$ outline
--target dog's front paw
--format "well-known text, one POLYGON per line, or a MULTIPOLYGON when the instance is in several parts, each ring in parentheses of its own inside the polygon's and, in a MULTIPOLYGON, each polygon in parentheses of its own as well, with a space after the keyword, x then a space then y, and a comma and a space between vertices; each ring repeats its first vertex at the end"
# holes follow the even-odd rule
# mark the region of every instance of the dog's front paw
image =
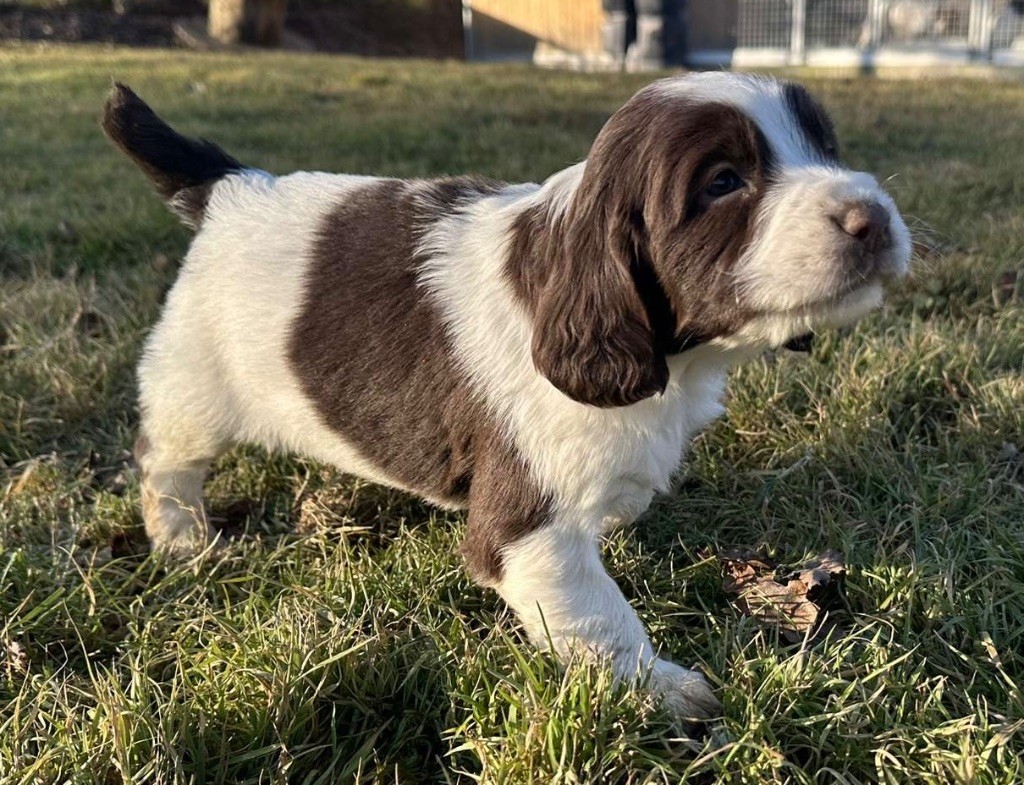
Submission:
POLYGON ((648 686, 653 693, 660 698, 663 706, 678 723, 688 729, 696 724, 721 715, 721 704, 702 674, 697 671, 688 669, 663 659, 658 659, 653 662, 650 672, 648 686))
POLYGON ((219 555, 226 546, 226 540, 217 530, 208 524, 204 524, 175 532, 162 531, 150 535, 150 545, 153 552, 175 561, 184 561, 201 555, 207 557, 219 555))

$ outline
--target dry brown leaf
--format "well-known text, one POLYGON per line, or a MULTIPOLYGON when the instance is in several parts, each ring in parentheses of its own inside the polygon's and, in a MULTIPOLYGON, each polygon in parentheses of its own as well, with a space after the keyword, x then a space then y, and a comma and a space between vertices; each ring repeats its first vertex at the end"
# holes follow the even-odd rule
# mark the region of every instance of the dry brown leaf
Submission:
POLYGON ((721 552, 718 556, 723 572, 723 588, 726 593, 737 597, 736 604, 740 611, 765 624, 778 627, 784 638, 791 642, 800 641, 817 626, 823 611, 836 603, 840 596, 845 567, 843 555, 835 551, 826 551, 809 561, 790 569, 781 568, 774 560, 762 554, 747 550, 737 549, 721 552))

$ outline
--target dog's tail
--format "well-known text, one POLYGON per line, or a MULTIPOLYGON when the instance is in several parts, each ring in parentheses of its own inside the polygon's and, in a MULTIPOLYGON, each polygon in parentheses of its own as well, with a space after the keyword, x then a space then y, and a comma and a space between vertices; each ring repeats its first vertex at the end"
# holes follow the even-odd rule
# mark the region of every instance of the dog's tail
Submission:
POLYGON ((198 228, 202 222, 212 186, 221 178, 231 173, 243 171, 247 168, 216 145, 203 139, 192 139, 179 134, 162 120, 127 85, 116 83, 104 106, 102 126, 107 136, 143 170, 172 211, 191 227, 198 228))

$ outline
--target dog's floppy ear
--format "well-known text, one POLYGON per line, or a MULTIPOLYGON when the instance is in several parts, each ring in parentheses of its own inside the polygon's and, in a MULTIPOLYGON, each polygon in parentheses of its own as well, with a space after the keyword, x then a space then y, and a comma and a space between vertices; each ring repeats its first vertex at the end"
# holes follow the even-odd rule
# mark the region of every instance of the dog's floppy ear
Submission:
POLYGON ((642 230, 627 209, 602 193, 600 200, 590 199, 581 192, 561 220, 554 247, 554 268, 541 291, 535 314, 532 353, 535 366, 555 387, 576 401, 600 407, 627 406, 664 391, 669 375, 664 353, 656 345, 654 331, 635 279, 643 262, 641 255, 642 230))

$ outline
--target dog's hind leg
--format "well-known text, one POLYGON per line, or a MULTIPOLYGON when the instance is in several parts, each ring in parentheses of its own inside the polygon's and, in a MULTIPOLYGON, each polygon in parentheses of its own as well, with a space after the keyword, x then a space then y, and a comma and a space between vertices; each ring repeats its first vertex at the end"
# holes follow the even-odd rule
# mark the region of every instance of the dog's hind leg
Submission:
POLYGON ((140 469, 143 518, 147 534, 154 549, 184 557, 199 552, 215 540, 217 532, 209 524, 203 505, 203 486, 211 463, 231 444, 232 438, 230 397, 224 377, 219 372, 210 337, 183 307, 184 296, 179 285, 172 292, 163 317, 150 336, 139 370, 140 400, 142 415, 141 432, 135 448, 135 456, 140 469))
POLYGON ((141 470, 142 509, 146 532, 154 549, 180 556, 191 555, 200 551, 216 539, 216 531, 209 525, 203 504, 203 486, 212 458, 175 452, 166 442, 152 441, 144 429, 136 443, 135 454, 141 470))

